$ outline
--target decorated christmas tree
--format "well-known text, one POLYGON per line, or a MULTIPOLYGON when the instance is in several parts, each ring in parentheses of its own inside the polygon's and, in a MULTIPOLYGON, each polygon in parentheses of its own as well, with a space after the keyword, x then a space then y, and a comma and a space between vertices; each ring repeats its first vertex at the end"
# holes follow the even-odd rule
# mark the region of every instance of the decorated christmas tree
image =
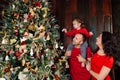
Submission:
POLYGON ((67 63, 64 56, 63 55, 64 51, 62 43, 60 41, 59 26, 55 17, 52 12, 52 2, 49 0, 9 0, 9 5, 2 11, 3 25, 2 29, 0 32, 0 38, 1 36, 0 43, 0 78, 6 79, 9 80, 55 80, 61 80, 65 79, 65 70, 66 70, 64 65, 67 64, 67 63))

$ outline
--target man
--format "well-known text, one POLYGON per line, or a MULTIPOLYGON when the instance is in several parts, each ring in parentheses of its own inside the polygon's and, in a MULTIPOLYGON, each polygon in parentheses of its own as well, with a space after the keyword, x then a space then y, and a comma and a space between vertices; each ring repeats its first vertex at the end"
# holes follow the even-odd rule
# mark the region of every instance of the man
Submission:
MULTIPOLYGON (((90 80, 90 75, 88 71, 87 71, 85 67, 82 66, 82 64, 84 61, 79 60, 79 57, 83 57, 81 55, 80 47, 82 44, 82 42, 83 44, 85 40, 86 42, 86 36, 83 34, 79 33, 75 35, 73 39, 73 42, 72 42, 74 46, 72 49, 72 51, 67 50, 65 54, 65 56, 69 56, 70 57, 69 62, 70 60, 70 73, 72 80, 90 80)), ((92 55, 92 53, 89 47, 86 49, 86 54, 87 60, 91 60, 90 59, 92 55)))

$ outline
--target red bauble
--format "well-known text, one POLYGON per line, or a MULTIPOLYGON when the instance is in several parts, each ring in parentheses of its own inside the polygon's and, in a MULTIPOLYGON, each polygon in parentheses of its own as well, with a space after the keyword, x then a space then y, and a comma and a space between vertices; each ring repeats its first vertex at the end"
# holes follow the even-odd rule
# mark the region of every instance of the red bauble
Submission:
POLYGON ((31 19, 34 17, 30 14, 32 13, 29 13, 28 18, 31 19))
POLYGON ((6 72, 10 72, 10 68, 8 67, 7 67, 3 70, 6 72))
POLYGON ((17 37, 19 33, 17 32, 15 32, 15 34, 17 37))
POLYGON ((26 45, 26 41, 22 41, 21 44, 22 45, 26 45))
POLYGON ((35 1, 35 5, 38 7, 40 7, 40 2, 38 0, 36 3, 35 1))
POLYGON ((59 80, 61 78, 57 75, 55 75, 55 80, 59 80))
POLYGON ((14 14, 14 17, 17 17, 18 15, 18 13, 16 11, 14 14))
POLYGON ((21 55, 22 54, 18 51, 15 51, 15 56, 19 59, 21 55))
POLYGON ((53 49, 53 46, 51 45, 50 44, 49 49, 53 49))

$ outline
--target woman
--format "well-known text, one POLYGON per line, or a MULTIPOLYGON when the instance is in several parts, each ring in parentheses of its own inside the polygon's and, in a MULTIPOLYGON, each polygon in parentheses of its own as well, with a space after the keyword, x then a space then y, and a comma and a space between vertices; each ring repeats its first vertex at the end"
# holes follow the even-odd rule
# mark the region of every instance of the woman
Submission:
MULTIPOLYGON (((78 57, 81 53, 80 49, 80 45, 82 45, 82 44, 85 40, 85 36, 82 34, 78 33, 78 35, 77 33, 73 39, 73 43, 74 47, 73 46, 72 50, 68 50, 66 51, 65 56, 69 56, 70 58, 70 73, 72 80, 90 80, 90 75, 88 71, 87 72, 86 67, 84 67, 81 65, 82 61, 80 62, 78 59, 78 57)), ((86 56, 89 61, 91 57, 91 51, 89 47, 86 49, 86 54, 87 52, 86 56)))
POLYGON ((94 55, 92 56, 91 61, 91 66, 89 62, 86 67, 88 71, 89 71, 92 76, 92 80, 111 80, 110 76, 109 74, 113 66, 115 58, 116 52, 117 54, 116 45, 114 41, 116 41, 112 33, 108 32, 101 32, 103 33, 99 35, 96 40, 96 44, 98 48, 97 49, 94 55))

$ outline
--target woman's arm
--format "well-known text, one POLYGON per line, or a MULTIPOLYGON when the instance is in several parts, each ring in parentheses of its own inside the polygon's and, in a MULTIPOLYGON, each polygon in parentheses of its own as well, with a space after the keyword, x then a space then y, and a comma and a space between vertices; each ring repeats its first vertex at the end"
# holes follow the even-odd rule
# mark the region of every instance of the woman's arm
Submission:
POLYGON ((112 68, 109 68, 105 66, 103 66, 100 72, 101 73, 97 73, 92 70, 91 71, 90 63, 87 63, 86 67, 88 71, 89 71, 92 76, 93 76, 98 80, 104 80, 109 73, 111 69, 112 68))

